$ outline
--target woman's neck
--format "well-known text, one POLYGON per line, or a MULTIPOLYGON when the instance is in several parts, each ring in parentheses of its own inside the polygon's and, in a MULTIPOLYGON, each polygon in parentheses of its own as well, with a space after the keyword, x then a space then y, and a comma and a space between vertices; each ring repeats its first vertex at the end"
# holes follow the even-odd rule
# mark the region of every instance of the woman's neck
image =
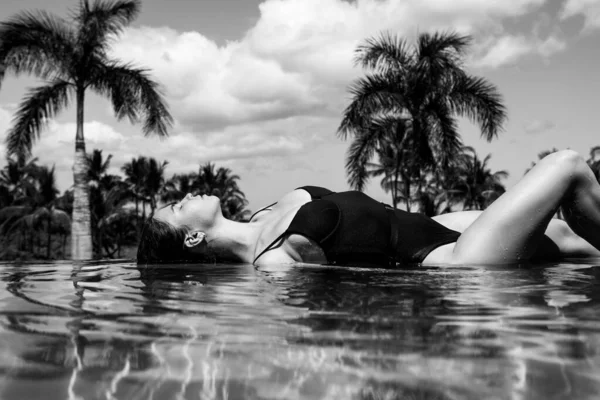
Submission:
POLYGON ((238 222, 224 218, 220 218, 207 235, 208 243, 209 247, 218 248, 228 253, 242 262, 252 263, 254 259, 254 255, 259 233, 261 228, 260 224, 254 224, 238 222))

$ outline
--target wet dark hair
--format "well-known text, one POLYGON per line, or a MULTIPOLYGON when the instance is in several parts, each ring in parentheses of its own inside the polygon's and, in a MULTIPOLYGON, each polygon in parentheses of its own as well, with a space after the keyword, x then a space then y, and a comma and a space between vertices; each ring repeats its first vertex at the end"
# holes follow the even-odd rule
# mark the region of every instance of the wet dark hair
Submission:
POLYGON ((146 263, 146 264, 155 263, 188 263, 193 262, 197 263, 236 262, 240 260, 234 260, 223 251, 215 246, 208 245, 207 250, 201 253, 190 251, 184 244, 185 237, 190 228, 187 226, 176 227, 168 223, 158 220, 151 215, 145 222, 142 229, 137 251, 137 264, 146 263))
POLYGON ((182 227, 176 227, 162 221, 156 219, 151 215, 144 223, 139 241, 137 253, 137 263, 183 262, 187 261, 194 256, 184 245, 184 241, 188 228, 184 226, 182 227))

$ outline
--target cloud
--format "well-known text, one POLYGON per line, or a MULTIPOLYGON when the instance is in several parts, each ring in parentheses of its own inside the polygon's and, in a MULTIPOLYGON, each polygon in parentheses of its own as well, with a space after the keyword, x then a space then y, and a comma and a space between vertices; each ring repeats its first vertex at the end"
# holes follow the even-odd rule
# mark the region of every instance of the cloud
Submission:
POLYGON ((338 115, 343 107, 347 85, 362 72, 353 65, 354 50, 361 41, 386 29, 413 39, 418 32, 434 29, 451 29, 466 33, 477 33, 476 39, 494 46, 481 65, 504 65, 503 54, 508 52, 509 60, 513 61, 531 51, 531 46, 513 47, 520 44, 509 38, 494 42, 489 40, 503 33, 502 21, 528 13, 543 4, 544 0, 516 0, 512 2, 483 2, 476 0, 404 0, 362 0, 354 2, 339 0, 267 0, 260 4, 260 19, 240 39, 221 46, 197 32, 179 32, 168 27, 156 28, 148 27, 132 28, 125 31, 113 48, 113 55, 120 59, 150 68, 153 76, 165 86, 172 111, 183 128, 200 132, 223 128, 230 125, 310 115, 338 115))
POLYGON ((543 40, 538 38, 532 37, 509 35, 505 35, 494 39, 490 39, 490 43, 486 44, 487 49, 480 58, 474 58, 472 64, 477 67, 498 68, 504 66, 513 64, 527 55, 535 54, 547 58, 554 54, 564 50, 567 42, 555 36, 550 36, 543 40))
POLYGON ((537 46, 537 52, 543 57, 549 57, 554 54, 564 51, 566 48, 566 42, 563 40, 555 36, 549 36, 546 40, 539 42, 537 46))
POLYGON ((545 133, 548 131, 553 129, 556 125, 551 121, 547 120, 543 120, 533 119, 535 120, 530 120, 525 123, 524 127, 525 133, 533 135, 541 133, 545 133))
POLYGON ((561 14, 561 18, 564 19, 579 15, 583 16, 585 21, 584 26, 584 31, 590 32, 589 31, 600 28, 600 0, 567 0, 564 5, 561 14))
MULTIPOLYGON (((99 121, 89 121, 84 124, 84 132, 87 152, 91 153, 95 149, 102 150, 104 156, 113 155, 109 172, 115 174, 121 174, 120 169, 123 164, 140 155, 153 157, 160 161, 166 160, 170 162, 167 172, 167 176, 177 173, 190 172, 197 170, 199 164, 209 161, 220 161, 224 163, 239 160, 267 159, 274 156, 279 159, 300 157, 316 145, 335 138, 334 134, 337 118, 311 117, 292 117, 280 120, 256 122, 234 125, 202 133, 187 131, 175 132, 166 138, 146 137, 138 133, 136 127, 125 127, 126 131, 119 131, 115 127, 99 121)), ((61 123, 52 119, 41 133, 40 140, 34 143, 33 156, 38 158, 38 164, 55 166, 58 186, 62 191, 72 185, 72 171, 76 126, 73 122, 61 123)), ((0 129, 5 131, 10 128, 12 113, 0 106, 0 129)), ((7 163, 3 158, 0 162, 0 169, 7 163)), ((4 144, 0 142, 0 151, 5 152, 4 144)))
POLYGON ((476 66, 496 68, 502 66, 513 63, 524 55, 530 53, 532 49, 531 45, 525 37, 505 36, 498 39, 489 49, 485 55, 474 63, 476 66))
MULTIPOLYGON (((46 129, 41 132, 40 140, 34 143, 32 152, 33 156, 38 158, 38 163, 42 165, 55 166, 58 187, 62 190, 67 189, 72 183, 72 169, 74 157, 74 143, 76 128, 76 123, 60 123, 50 120, 46 129)), ((101 149, 105 157, 111 153, 117 153, 130 146, 131 142, 127 135, 117 131, 112 126, 96 121, 89 121, 84 124, 84 131, 87 152, 91 153, 94 149, 101 149)), ((112 173, 118 173, 118 166, 113 165, 112 173)))
MULTIPOLYGON (((350 99, 346 87, 363 72, 353 65, 354 49, 366 38, 387 30, 413 40, 419 32, 450 29, 474 36, 475 65, 492 68, 513 63, 532 53, 546 57, 565 48, 558 35, 540 39, 535 32, 524 32, 508 35, 503 25, 504 20, 519 18, 538 9, 545 0, 515 0, 511 2, 468 0, 267 0, 260 4, 260 19, 238 39, 220 46, 199 32, 181 32, 168 27, 140 27, 127 29, 112 48, 112 55, 124 61, 150 69, 151 75, 163 85, 168 103, 178 123, 168 139, 146 138, 139 135, 139 127, 115 128, 97 121, 89 121, 85 126, 88 152, 97 147, 113 155, 114 171, 131 158, 144 155, 170 161, 169 173, 195 170, 200 162, 302 157, 323 143, 336 142, 335 133, 342 112, 350 99)), ((74 123, 53 123, 33 150, 41 158, 59 164, 65 181, 70 180, 73 151, 74 123)))
POLYGON ((169 28, 142 28, 127 30, 114 47, 113 54, 118 58, 151 68, 153 74, 166 89, 170 106, 180 123, 202 130, 219 128, 232 124, 241 124, 254 121, 277 119, 316 112, 324 105, 310 90, 311 86, 302 74, 285 72, 280 65, 272 61, 258 58, 249 53, 239 43, 233 42, 221 48, 197 32, 179 33, 169 28))
POLYGON ((260 158, 271 156, 282 156, 300 154, 310 150, 310 146, 325 140, 323 136, 333 136, 333 132, 314 132, 312 128, 315 124, 320 125, 328 123, 319 117, 292 117, 284 120, 267 121, 230 126, 204 134, 199 134, 189 131, 178 133, 160 141, 152 138, 138 138, 135 147, 129 146, 126 151, 120 150, 117 161, 124 162, 141 154, 146 155, 150 154, 157 159, 165 159, 171 162, 170 169, 172 173, 179 173, 196 169, 199 164, 209 161, 223 161, 260 158))

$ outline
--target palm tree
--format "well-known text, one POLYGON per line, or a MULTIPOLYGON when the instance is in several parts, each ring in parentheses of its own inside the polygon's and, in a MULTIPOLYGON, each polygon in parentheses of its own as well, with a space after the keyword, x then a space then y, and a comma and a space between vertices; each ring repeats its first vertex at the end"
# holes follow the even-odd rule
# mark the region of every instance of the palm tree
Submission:
POLYGON ((19 13, 0 24, 0 81, 8 70, 18 75, 24 73, 32 74, 46 81, 47 85, 31 89, 17 109, 13 125, 7 134, 7 151, 22 158, 31 153, 32 145, 48 121, 74 101, 76 108, 75 154, 73 171, 74 181, 74 197, 72 227, 72 258, 77 259, 89 259, 92 255, 91 224, 87 178, 84 133, 83 129, 85 96, 88 89, 110 99, 117 119, 128 117, 132 123, 143 120, 143 132, 147 135, 154 133, 165 137, 172 120, 157 83, 150 79, 147 70, 110 59, 108 55, 110 42, 140 13, 141 0, 96 1, 92 4, 87 0, 81 0, 70 21, 43 11, 19 13))
MULTIPOLYGON (((411 210, 411 201, 414 187, 411 187, 411 182, 420 175, 419 160, 409 149, 410 138, 406 133, 406 131, 402 131, 402 137, 398 136, 399 130, 391 123, 392 128, 391 132, 396 132, 396 137, 385 133, 385 129, 380 130, 383 134, 380 140, 380 146, 374 150, 379 160, 379 163, 366 163, 368 178, 383 175, 380 185, 385 192, 391 192, 392 198, 392 204, 395 208, 401 200, 405 203, 407 212, 411 210)), ((360 139, 352 143, 350 154, 356 149, 353 145, 358 144, 362 147, 362 140, 360 139)))
POLYGON ((461 167, 460 159, 456 159, 450 163, 449 167, 442 171, 430 169, 423 174, 421 178, 419 188, 413 196, 414 201, 418 206, 420 212, 428 216, 433 216, 446 213, 451 211, 457 200, 453 195, 452 189, 447 189, 453 187, 460 181, 463 170, 461 167))
POLYGON ((592 170, 598 182, 600 183, 600 146, 595 146, 590 149, 590 157, 587 161, 588 164, 592 170))
POLYGON ((195 187, 199 190, 199 194, 205 194, 217 196, 221 202, 221 206, 224 216, 233 220, 243 220, 247 214, 244 209, 247 203, 244 193, 240 189, 237 182, 240 178, 238 175, 232 173, 231 169, 223 167, 216 169, 214 164, 209 162, 200 166, 195 187))
POLYGON ((121 251, 122 245, 126 243, 135 244, 137 240, 136 216, 131 209, 124 207, 130 200, 126 184, 122 182, 118 182, 110 191, 103 193, 104 205, 104 214, 98 223, 99 232, 101 233, 101 241, 102 249, 108 258, 113 258, 114 256, 121 257, 121 251))
POLYGON ((87 157, 88 167, 88 180, 90 188, 90 203, 93 238, 93 245, 94 255, 101 258, 105 252, 110 254, 110 248, 112 243, 108 236, 115 236, 106 228, 105 219, 114 214, 123 211, 121 207, 133 197, 128 185, 123 182, 120 176, 108 174, 112 155, 108 155, 104 160, 101 150, 94 149, 93 153, 87 157))
POLYGON ((86 156, 87 166, 88 184, 91 186, 99 186, 101 182, 107 175, 108 170, 112 158, 112 154, 108 155, 105 160, 102 155, 102 150, 94 149, 92 153, 86 156))
POLYGON ((0 213, 0 231, 5 237, 5 248, 10 247, 10 242, 14 242, 16 237, 18 249, 23 248, 22 244, 29 242, 29 255, 36 256, 36 247, 41 247, 41 229, 45 227, 46 238, 45 257, 50 259, 52 247, 52 233, 60 233, 64 237, 69 232, 65 230, 65 223, 70 224, 70 219, 67 213, 57 208, 55 203, 57 199, 58 192, 55 180, 54 167, 50 168, 43 166, 32 167, 27 182, 26 195, 20 203, 2 209, 0 213))
POLYGON ((143 200, 143 194, 145 178, 148 172, 148 163, 146 157, 142 156, 138 158, 133 158, 130 162, 126 163, 122 166, 122 170, 125 175, 125 181, 129 186, 129 190, 133 193, 135 204, 136 228, 139 236, 139 202, 143 200))
POLYGON ((0 210, 0 235, 5 236, 2 238, 4 250, 1 255, 9 253, 14 250, 10 244, 16 242, 17 251, 23 249, 27 241, 27 235, 31 233, 33 239, 33 232, 29 232, 33 229, 33 213, 35 210, 35 200, 37 196, 36 174, 39 168, 36 158, 28 160, 21 158, 16 159, 8 157, 7 164, 0 173, 0 185, 3 189, 3 206, 0 210), (17 232, 19 235, 11 235, 11 232, 17 232))
POLYGON ((164 202, 169 202, 179 200, 184 197, 188 193, 195 193, 195 184, 198 179, 198 175, 195 173, 188 173, 186 174, 177 174, 173 175, 170 179, 166 181, 165 186, 165 190, 161 199, 164 202))
MULTIPOLYGON (((506 119, 506 111, 497 88, 483 78, 468 74, 464 69, 463 58, 471 41, 471 37, 450 33, 421 34, 412 48, 404 39, 385 33, 377 37, 368 39, 356 49, 355 64, 369 70, 366 76, 358 79, 349 87, 353 98, 350 104, 345 110, 337 133, 341 139, 354 138, 346 157, 346 169, 350 186, 358 190, 363 190, 368 180, 367 165, 380 148, 392 145, 410 154, 410 158, 400 158, 394 180, 403 182, 405 196, 411 192, 411 182, 423 173, 401 175, 402 168, 412 170, 412 165, 424 170, 430 168, 447 168, 450 162, 460 151, 462 143, 458 130, 457 117, 467 117, 480 126, 482 135, 489 141, 496 137, 506 119)), ((398 156, 405 154, 396 150, 398 156)))
POLYGON ((37 158, 32 158, 27 160, 23 159, 16 159, 9 157, 7 159, 7 165, 0 172, 0 185, 5 188, 6 198, 7 205, 14 203, 21 203, 28 200, 27 193, 32 183, 32 174, 38 169, 37 158))
POLYGON ((492 173, 487 165, 492 156, 489 154, 482 160, 479 159, 474 149, 469 146, 464 146, 460 158, 460 169, 458 177, 452 182, 450 187, 446 188, 453 203, 462 202, 464 211, 473 209, 482 210, 486 208, 502 194, 506 191, 502 181, 508 177, 508 172, 503 170, 492 173))
POLYGON ((52 219, 57 217, 57 212, 54 207, 54 203, 57 198, 59 192, 56 187, 55 170, 54 165, 51 169, 45 166, 40 166, 36 172, 38 184, 38 191, 37 191, 35 219, 43 223, 43 220, 46 224, 47 241, 46 254, 46 258, 50 258, 52 237, 52 219))
POLYGON ((166 189, 165 186, 165 178, 164 174, 166 166, 169 164, 166 160, 161 163, 151 157, 147 159, 146 174, 144 178, 142 192, 144 195, 145 200, 149 202, 151 210, 153 214, 157 206, 157 203, 166 189))
POLYGON ((94 192, 96 201, 98 205, 94 219, 97 229, 97 235, 95 243, 97 250, 97 255, 101 257, 104 255, 112 259, 115 254, 120 257, 121 246, 126 241, 131 241, 133 244, 137 239, 136 218, 134 211, 125 206, 131 202, 131 193, 127 184, 120 179, 120 177, 112 175, 105 175, 102 180, 102 185, 94 192))
POLYGON ((176 174, 163 185, 165 189, 160 196, 163 202, 179 199, 187 193, 194 195, 213 195, 219 197, 223 214, 227 218, 238 221, 243 220, 248 217, 249 211, 245 209, 248 203, 244 194, 239 187, 237 181, 241 178, 233 173, 231 169, 223 167, 216 168, 215 164, 208 162, 199 167, 198 173, 180 174, 176 174))

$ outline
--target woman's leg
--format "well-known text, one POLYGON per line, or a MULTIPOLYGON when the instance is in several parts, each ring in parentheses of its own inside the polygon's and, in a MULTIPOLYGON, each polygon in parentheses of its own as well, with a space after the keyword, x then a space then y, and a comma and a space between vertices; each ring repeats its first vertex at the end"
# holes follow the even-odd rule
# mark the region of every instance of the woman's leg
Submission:
MULTIPOLYGON (((565 221, 552 217, 544 233, 558 247, 561 258, 590 257, 600 257, 600 251, 579 236, 575 234, 565 221)), ((438 215, 432 218, 449 229, 463 233, 484 211, 472 210, 470 211, 461 211, 438 215)), ((536 259, 543 259, 549 253, 553 254, 555 250, 552 245, 543 240, 532 257, 536 259)))
POLYGON ((453 249, 451 263, 511 263, 530 259, 540 243, 552 217, 558 208, 562 206, 566 220, 570 228, 594 247, 600 250, 600 186, 592 172, 583 159, 575 151, 565 150, 548 155, 542 160, 512 188, 500 197, 478 217, 462 234, 453 249))

